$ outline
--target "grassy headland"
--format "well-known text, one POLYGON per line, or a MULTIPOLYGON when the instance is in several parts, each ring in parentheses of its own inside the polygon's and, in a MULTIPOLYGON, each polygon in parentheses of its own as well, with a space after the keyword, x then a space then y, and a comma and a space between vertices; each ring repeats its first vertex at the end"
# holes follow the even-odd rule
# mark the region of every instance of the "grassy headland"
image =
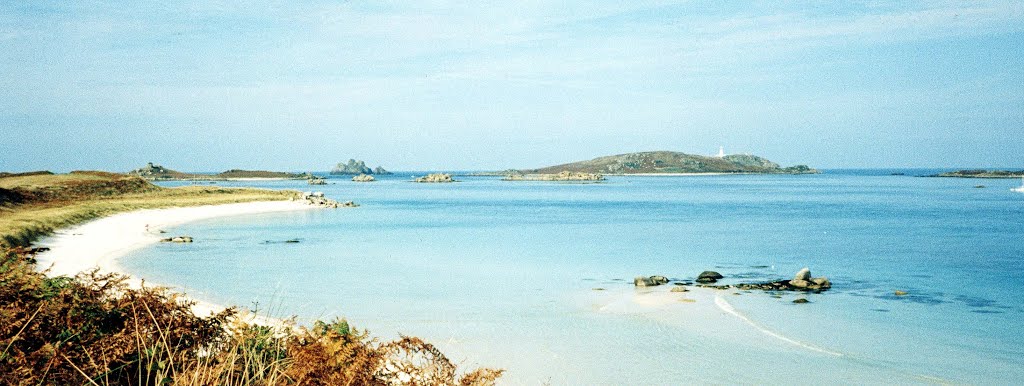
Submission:
POLYGON ((298 198, 299 192, 256 189, 191 186, 178 188, 161 188, 138 177, 104 172, 78 171, 63 175, 51 174, 11 175, 0 178, 0 247, 26 246, 39 237, 60 228, 116 213, 142 209, 207 205, 259 201, 286 200, 290 198, 298 198))
POLYGON ((141 209, 289 199, 298 192, 204 187, 161 188, 135 176, 98 172, 75 172, 61 176, 48 173, 0 174, 0 384, 19 385, 62 384, 103 385, 374 385, 395 384, 446 385, 491 385, 502 372, 483 368, 459 376, 456 366, 431 344, 412 337, 381 343, 343 321, 318 322, 309 328, 276 328, 244 323, 233 308, 209 317, 196 316, 191 310, 192 302, 163 288, 131 288, 123 275, 83 272, 74 277, 47 277, 35 267, 35 250, 26 247, 35 239, 54 230, 115 213, 141 209))

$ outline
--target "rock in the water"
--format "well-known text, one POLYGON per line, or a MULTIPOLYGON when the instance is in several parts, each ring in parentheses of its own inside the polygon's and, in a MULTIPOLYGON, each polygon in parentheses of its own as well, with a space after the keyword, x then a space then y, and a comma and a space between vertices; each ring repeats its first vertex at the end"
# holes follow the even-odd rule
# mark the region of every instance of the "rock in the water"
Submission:
POLYGON ((896 290, 895 292, 894 290, 894 295, 899 296, 903 296, 908 295, 908 292, 900 290, 896 290))
POLYGON ((806 280, 796 279, 792 280, 790 280, 789 284, 794 287, 799 288, 806 288, 810 286, 810 282, 806 280))
POLYGON ((193 241, 192 237, 188 236, 179 236, 175 237, 169 238, 164 238, 159 241, 163 242, 186 243, 192 243, 193 241))
POLYGON ((415 178, 413 182, 424 183, 450 183, 455 181, 450 174, 440 173, 436 173, 434 174, 430 174, 426 176, 422 177, 415 178))
POLYGON ((353 177, 351 180, 355 182, 372 182, 376 180, 373 176, 366 174, 360 174, 358 175, 353 177))
POLYGON ((697 276, 696 281, 700 283, 715 283, 718 279, 722 279, 724 277, 720 273, 713 271, 705 271, 697 276))
POLYGON ((363 161, 358 161, 354 159, 350 159, 347 163, 338 163, 330 172, 331 175, 344 175, 373 174, 373 170, 366 166, 363 161))
POLYGON ((809 269, 810 268, 805 267, 798 271, 794 278, 794 280, 799 280, 810 281, 811 279, 811 273, 809 269))
POLYGON ((818 286, 822 288, 831 288, 831 284, 827 277, 822 276, 824 277, 813 278, 812 277, 811 282, 818 286))
POLYGON ((690 291, 683 286, 675 286, 669 291, 674 292, 687 292, 690 291))
POLYGON ((639 276, 634 279, 634 285, 638 287, 656 286, 668 283, 668 279, 663 276, 653 276, 647 277, 639 276))
POLYGON ((799 304, 803 304, 808 303, 810 302, 806 299, 804 298, 801 298, 793 300, 793 303, 799 304))

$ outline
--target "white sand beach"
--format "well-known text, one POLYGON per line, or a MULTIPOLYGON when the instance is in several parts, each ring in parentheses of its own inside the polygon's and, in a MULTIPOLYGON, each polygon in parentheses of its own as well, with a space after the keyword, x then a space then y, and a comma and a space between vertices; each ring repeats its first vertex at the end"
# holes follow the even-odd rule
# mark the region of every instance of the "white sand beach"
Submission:
MULTIPOLYGON (((302 201, 265 201, 191 207, 183 207, 143 210, 117 214, 60 230, 38 242, 37 246, 51 248, 37 256, 38 266, 52 276, 66 275, 70 276, 98 267, 101 273, 125 273, 118 264, 118 259, 131 252, 159 242, 161 238, 180 236, 160 233, 163 228, 200 220, 222 217, 277 212, 305 210, 317 208, 302 201)), ((201 302, 197 302, 193 309, 199 316, 223 310, 225 306, 201 302)), ((128 283, 134 287, 141 287, 143 278, 131 277, 128 283)))

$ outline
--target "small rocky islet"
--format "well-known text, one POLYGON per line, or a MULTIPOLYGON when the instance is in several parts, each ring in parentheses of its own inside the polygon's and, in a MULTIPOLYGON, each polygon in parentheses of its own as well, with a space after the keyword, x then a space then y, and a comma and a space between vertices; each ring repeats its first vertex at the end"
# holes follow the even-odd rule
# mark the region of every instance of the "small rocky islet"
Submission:
POLYGON ((334 167, 332 169, 329 174, 332 175, 386 175, 393 174, 380 166, 372 169, 367 166, 364 161, 360 160, 351 159, 346 163, 339 163, 334 167))
POLYGON ((413 182, 422 183, 448 183, 457 182, 450 174, 444 173, 433 173, 426 176, 414 178, 413 182))

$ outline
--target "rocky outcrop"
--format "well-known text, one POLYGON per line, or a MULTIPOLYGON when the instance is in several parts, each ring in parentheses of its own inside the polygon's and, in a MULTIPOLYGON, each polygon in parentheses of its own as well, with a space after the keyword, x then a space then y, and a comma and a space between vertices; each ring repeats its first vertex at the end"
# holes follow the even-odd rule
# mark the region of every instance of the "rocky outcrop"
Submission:
POLYGON ((374 174, 381 175, 391 174, 392 173, 379 166, 374 169, 367 167, 364 161, 351 159, 346 163, 338 163, 330 172, 331 175, 359 175, 363 174, 370 175, 374 174))
POLYGON ((637 287, 647 287, 656 286, 668 283, 670 281, 664 276, 660 276, 656 275, 654 276, 645 277, 643 276, 639 276, 634 279, 634 285, 637 287))
POLYGON ((358 207, 359 205, 351 201, 348 201, 344 203, 339 203, 339 202, 324 196, 323 192, 304 192, 302 197, 308 204, 328 208, 349 207, 358 207))
POLYGON ((422 183, 450 183, 455 181, 450 174, 442 173, 434 173, 426 176, 415 178, 413 182, 422 183))
POLYGON ((501 180, 506 181, 565 181, 588 182, 594 182, 606 180, 603 176, 604 175, 593 173, 572 172, 570 171, 564 170, 556 174, 524 174, 522 173, 508 174, 501 180))
POLYGON ((373 170, 366 166, 364 161, 351 159, 346 163, 338 163, 330 172, 331 175, 348 175, 369 174, 373 174, 373 170))
POLYGON ((375 179, 372 175, 364 174, 359 174, 361 175, 354 176, 351 181, 358 182, 371 182, 375 181, 375 179))
POLYGON ((327 183, 326 179, 324 177, 312 176, 307 179, 307 183, 310 185, 326 185, 327 183))
POLYGON ((743 290, 787 291, 797 291, 820 292, 831 288, 831 283, 827 277, 812 277, 810 270, 806 267, 797 272, 793 279, 789 280, 782 280, 764 283, 743 283, 734 285, 733 287, 743 290))
POLYGON ((724 278, 720 273, 713 271, 705 271, 698 275, 696 281, 699 283, 714 283, 718 280, 724 278))

